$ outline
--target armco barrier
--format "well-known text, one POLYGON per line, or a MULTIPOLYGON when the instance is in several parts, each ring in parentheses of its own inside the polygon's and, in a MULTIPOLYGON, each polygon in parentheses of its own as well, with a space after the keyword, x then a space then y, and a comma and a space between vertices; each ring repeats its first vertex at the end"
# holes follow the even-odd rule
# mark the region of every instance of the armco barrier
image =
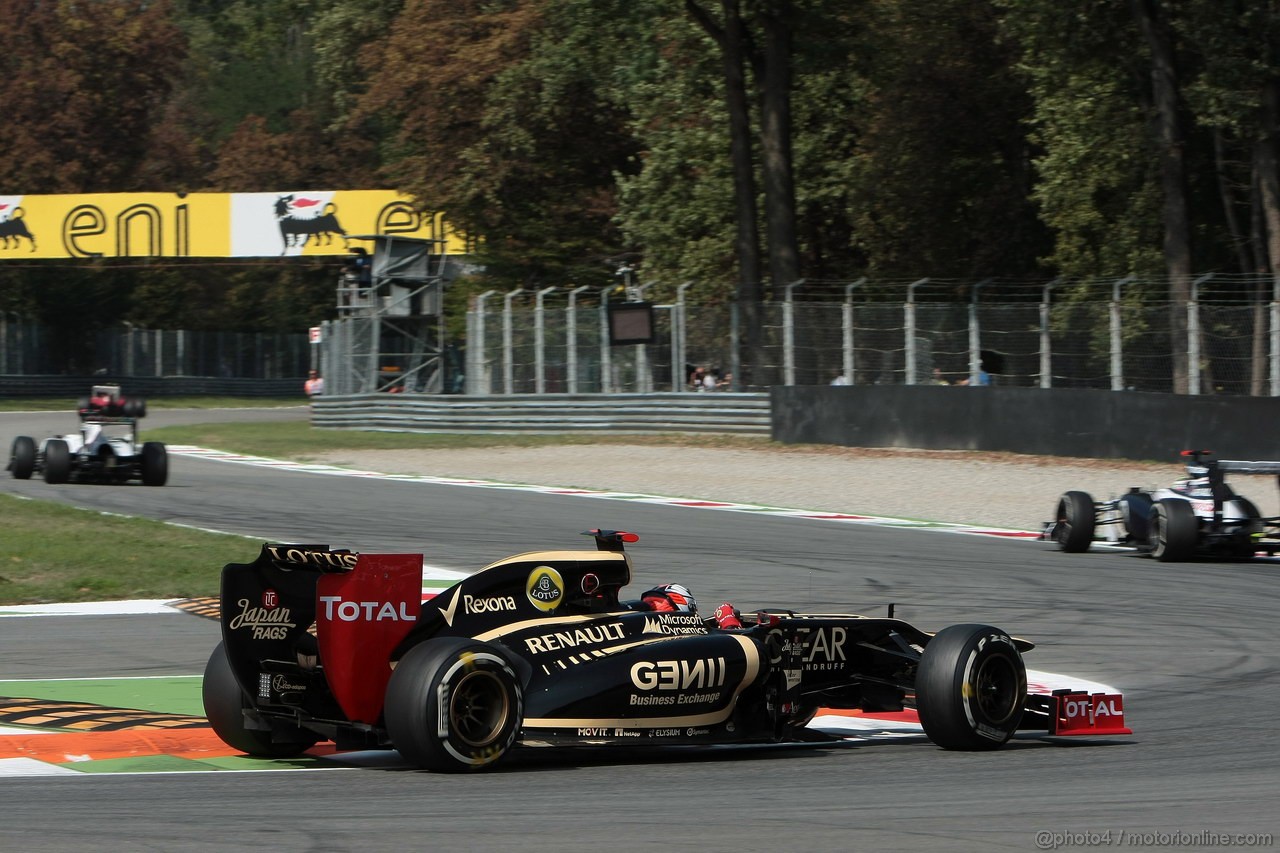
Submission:
POLYGON ((713 392, 598 395, 496 395, 474 396, 395 394, 384 393, 317 397, 312 400, 312 426, 326 428, 445 433, 590 433, 635 434, 667 432, 723 434, 769 435, 770 428, 770 402, 767 394, 713 392))
POLYGON ((145 397, 188 396, 204 395, 246 397, 296 397, 303 400, 303 376, 295 379, 220 378, 216 377, 149 377, 34 375, 0 375, 0 397, 67 397, 75 399, 88 394, 94 384, 119 384, 126 396, 145 397))
POLYGON ((1196 396, 1124 391, 938 386, 795 386, 772 388, 772 438, 783 443, 812 443, 859 447, 897 447, 999 451, 1074 457, 1173 460, 1182 449, 1209 449, 1222 458, 1280 460, 1280 397, 1196 396))

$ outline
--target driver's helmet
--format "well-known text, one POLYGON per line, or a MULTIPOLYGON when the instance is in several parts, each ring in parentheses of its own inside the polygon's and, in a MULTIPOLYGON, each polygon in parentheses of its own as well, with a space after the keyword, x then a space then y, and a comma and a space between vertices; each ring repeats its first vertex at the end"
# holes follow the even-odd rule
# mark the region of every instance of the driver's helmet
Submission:
POLYGON ((697 613, 696 601, 688 588, 680 584, 666 584, 647 591, 642 594, 641 598, 653 611, 664 612, 697 613))
POLYGON ((1182 487, 1174 490, 1193 497, 1207 497, 1212 496, 1212 486, 1209 477, 1201 477, 1183 480, 1179 485, 1182 487))

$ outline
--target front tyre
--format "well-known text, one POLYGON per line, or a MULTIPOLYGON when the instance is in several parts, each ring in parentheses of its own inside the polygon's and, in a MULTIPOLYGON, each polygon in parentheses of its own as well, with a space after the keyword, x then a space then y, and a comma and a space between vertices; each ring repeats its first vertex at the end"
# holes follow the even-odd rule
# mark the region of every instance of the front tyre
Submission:
POLYGON ((516 741, 524 716, 521 684, 510 664, 490 645, 466 638, 440 638, 419 644, 406 653, 395 668, 388 683, 384 712, 387 730, 394 746, 408 762, 429 770, 452 772, 486 769, 494 765, 505 756, 516 741))
POLYGON ((992 750, 1006 743, 1017 729, 1024 710, 1027 682, 1025 665, 1013 640, 1002 630, 987 625, 963 624, 949 627, 937 633, 925 647, 916 676, 917 710, 925 732, 933 742, 944 749, 961 750, 992 750))
POLYGON ((1067 491, 1059 500, 1055 515, 1054 539, 1063 551, 1070 553, 1086 552, 1093 540, 1096 520, 1095 505, 1090 495, 1081 491, 1067 491))
POLYGON ((214 732, 229 746, 239 751, 253 756, 276 758, 291 757, 302 753, 320 740, 320 735, 301 728, 271 724, 266 721, 258 721, 265 728, 248 728, 249 721, 244 712, 252 707, 247 697, 235 677, 223 644, 219 643, 208 661, 202 682, 202 698, 206 716, 214 732))
POLYGON ((1199 531, 1199 521, 1190 503, 1184 499, 1166 498, 1156 502, 1152 509, 1151 520, 1151 554, 1158 560, 1164 562, 1181 562, 1191 558, 1196 550, 1199 531))
POLYGON ((36 446, 34 440, 28 436, 19 436, 14 439, 11 448, 11 456, 9 469, 15 479, 29 479, 34 471, 36 455, 36 446))

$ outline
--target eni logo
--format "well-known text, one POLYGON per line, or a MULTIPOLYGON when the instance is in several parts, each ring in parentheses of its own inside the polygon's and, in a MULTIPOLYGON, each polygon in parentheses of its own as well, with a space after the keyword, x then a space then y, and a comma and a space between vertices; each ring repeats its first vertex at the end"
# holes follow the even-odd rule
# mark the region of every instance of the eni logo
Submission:
POLYGON ((557 570, 549 566, 538 566, 530 573, 526 586, 526 593, 529 600, 535 607, 544 612, 553 612, 564 597, 564 583, 562 577, 557 570))

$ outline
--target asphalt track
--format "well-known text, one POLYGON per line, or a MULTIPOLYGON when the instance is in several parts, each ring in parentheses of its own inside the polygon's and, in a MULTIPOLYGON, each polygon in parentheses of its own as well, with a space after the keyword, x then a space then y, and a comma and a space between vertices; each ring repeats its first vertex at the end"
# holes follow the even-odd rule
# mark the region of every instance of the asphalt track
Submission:
MULTIPOLYGON (((1027 655, 1028 666, 1114 684, 1125 691, 1130 738, 1061 743, 1021 739, 994 753, 947 753, 922 740, 821 749, 754 749, 710 752, 534 754, 494 772, 460 777, 382 766, 293 772, 87 775, 0 779, 2 850, 493 850, 1026 850, 1088 846, 1223 848, 1217 834, 1272 833, 1280 830, 1275 804, 1280 772, 1280 661, 1276 626, 1278 565, 1271 562, 1169 565, 1117 551, 1066 556, 1040 543, 575 497, 296 473, 184 458, 173 458, 169 487, 57 485, 0 478, 6 492, 286 541, 324 542, 364 550, 412 550, 443 567, 471 570, 508 553, 546 547, 579 547, 578 532, 599 526, 639 531, 636 584, 683 581, 707 604, 729 599, 745 610, 765 606, 880 612, 893 601, 898 615, 931 631, 957 622, 989 622, 1040 644, 1027 655)), ((198 674, 218 636, 215 622, 184 615, 0 618, 0 679, 198 674)), ((67 427, 68 415, 0 415, 0 440, 67 427)), ((211 420, 213 413, 154 413, 148 423, 211 420)))

